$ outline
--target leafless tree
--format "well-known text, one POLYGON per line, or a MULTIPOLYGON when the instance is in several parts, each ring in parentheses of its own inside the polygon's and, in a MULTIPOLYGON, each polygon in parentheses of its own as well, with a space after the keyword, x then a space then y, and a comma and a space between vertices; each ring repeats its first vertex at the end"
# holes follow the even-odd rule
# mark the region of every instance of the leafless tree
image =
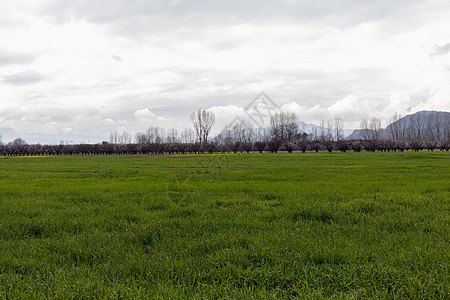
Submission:
POLYGON ((371 118, 370 121, 363 119, 360 123, 360 129, 361 135, 364 140, 368 140, 375 141, 380 139, 381 129, 381 120, 377 118, 371 118))
POLYGON ((285 140, 291 142, 295 141, 298 137, 299 132, 297 115, 293 112, 287 112, 284 117, 285 131, 285 140))
POLYGON ((320 124, 320 134, 319 132, 320 139, 321 141, 325 141, 327 136, 326 133, 326 123, 323 119, 320 124))
MULTIPOLYGON (((444 114, 437 112, 424 112, 412 115, 407 118, 403 118, 391 123, 388 127, 389 135, 391 139, 407 140, 412 141, 423 141, 427 140, 430 141, 449 140, 449 119, 448 114, 444 114)), ((414 143, 414 145, 418 145, 418 143, 414 143)), ((390 120, 395 121, 395 118, 390 120)))
POLYGON ((270 140, 270 129, 266 128, 256 128, 255 130, 254 128, 255 136, 254 134, 256 143, 257 142, 260 141, 262 142, 266 142, 270 140))
POLYGON ((179 138, 177 129, 175 128, 172 128, 168 129, 165 139, 165 143, 172 144, 177 143, 179 142, 179 138))
POLYGON ((271 116, 270 120, 271 138, 273 140, 282 140, 284 127, 282 123, 282 117, 280 113, 276 113, 275 115, 271 116))
POLYGON ((114 130, 110 132, 109 142, 113 144, 129 144, 132 142, 132 138, 131 134, 125 131, 121 133, 120 133, 116 130, 114 130))
POLYGON ((371 118, 369 126, 371 138, 370 139, 376 141, 380 139, 381 125, 381 120, 377 118, 371 118))
POLYGON ((309 135, 309 140, 316 141, 314 140, 319 140, 320 138, 319 132, 317 127, 313 127, 311 130, 310 134, 309 135))
POLYGON ((333 120, 331 119, 329 120, 327 120, 326 125, 326 140, 328 141, 332 141, 333 139, 333 120))
POLYGON ((447 115, 443 117, 443 124, 442 129, 443 127, 443 134, 442 132, 443 137, 442 140, 447 140, 447 146, 450 142, 450 116, 448 115, 447 115))
POLYGON ((144 134, 145 135, 145 139, 147 144, 154 143, 156 139, 156 137, 158 130, 156 127, 150 126, 152 127, 147 128, 147 129, 144 134))
POLYGON ((207 143, 208 142, 208 138, 213 125, 214 125, 215 121, 215 114, 212 112, 204 111, 202 112, 203 118, 202 116, 203 135, 203 139, 204 143, 207 143))
POLYGON ((338 117, 337 116, 334 120, 334 126, 335 136, 335 140, 338 141, 342 140, 344 138, 343 133, 344 124, 343 120, 338 117))
POLYGON ((389 119, 389 126, 387 127, 387 131, 388 135, 391 140, 398 140, 403 139, 404 135, 403 123, 405 123, 401 121, 402 116, 396 113, 391 117, 389 119))
POLYGON ((233 139, 232 130, 229 125, 226 125, 224 129, 215 137, 215 142, 220 145, 228 145, 232 143, 233 143, 233 139))
POLYGON ((254 131, 252 127, 244 120, 241 121, 233 126, 233 130, 237 135, 237 140, 238 140, 243 143, 251 143, 254 139, 254 131))
POLYGON ((424 116, 420 114, 415 114, 410 116, 410 124, 408 132, 408 139, 411 140, 420 140, 424 138, 425 124, 426 124, 424 116))
POLYGON ((364 140, 368 140, 369 138, 369 121, 368 123, 367 119, 363 119, 360 123, 360 131, 361 135, 364 140))
POLYGON ((159 127, 154 127, 152 126, 148 128, 145 133, 146 135, 147 143, 155 144, 159 144, 163 142, 164 141, 165 131, 164 129, 159 127))
POLYGON ((135 135, 136 143, 141 144, 160 144, 166 142, 167 138, 167 134, 165 129, 159 127, 155 127, 151 126, 144 132, 140 132, 135 135))
POLYGON ((297 138, 298 134, 298 119, 295 113, 291 112, 280 112, 282 113, 277 113, 270 118, 272 140, 278 140, 286 142, 292 142, 297 138))
POLYGON ((24 139, 20 138, 17 138, 13 140, 12 143, 13 146, 22 146, 26 145, 26 143, 24 139))
POLYGON ((191 113, 191 120, 194 126, 197 136, 197 138, 201 144, 207 143, 209 134, 212 127, 215 122, 215 114, 212 112, 205 110, 199 110, 195 113, 191 113))
POLYGON ((114 130, 110 132, 110 136, 109 139, 110 143, 114 144, 118 144, 119 136, 119 134, 117 130, 114 130))
POLYGON ((140 132, 135 135, 135 140, 137 144, 146 144, 147 142, 146 136, 145 133, 141 132, 140 132))
POLYGON ((130 144, 132 142, 132 138, 131 134, 126 131, 125 131, 120 135, 119 142, 121 144, 130 144))
POLYGON ((195 133, 191 128, 187 128, 182 131, 180 138, 182 143, 193 143, 195 140, 195 133))
POLYGON ((159 127, 155 127, 155 143, 158 144, 163 144, 166 139, 167 134, 166 129, 159 127))
POLYGON ((441 114, 437 112, 432 112, 427 116, 426 121, 426 139, 433 140, 443 140, 447 137, 444 135, 445 129, 445 127, 448 126, 448 119, 446 125, 446 119, 445 121, 446 116, 441 114))

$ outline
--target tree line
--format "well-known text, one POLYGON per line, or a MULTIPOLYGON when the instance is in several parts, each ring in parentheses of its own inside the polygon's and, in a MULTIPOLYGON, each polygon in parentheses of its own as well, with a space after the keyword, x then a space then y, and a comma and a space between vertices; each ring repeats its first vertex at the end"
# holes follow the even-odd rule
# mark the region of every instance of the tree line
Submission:
POLYGON ((86 155, 139 154, 172 154, 201 153, 260 152, 269 151, 275 153, 279 151, 286 151, 290 153, 294 151, 315 151, 341 152, 354 151, 399 151, 412 150, 416 151, 425 150, 433 151, 437 149, 449 151, 450 145, 449 140, 450 132, 448 115, 433 113, 425 115, 412 115, 408 119, 402 118, 397 114, 390 118, 391 123, 385 130, 381 130, 381 120, 374 118, 361 121, 360 128, 361 138, 353 140, 345 140, 343 134, 344 123, 342 119, 336 118, 321 122, 320 127, 315 127, 308 133, 300 127, 298 118, 294 112, 283 112, 275 114, 270 118, 270 126, 266 128, 255 128, 243 119, 225 127, 217 136, 211 138, 210 133, 215 121, 215 113, 205 110, 199 110, 191 115, 192 124, 194 129, 189 128, 179 132, 176 128, 167 129, 151 126, 146 131, 137 133, 133 140, 132 135, 125 131, 121 133, 115 130, 110 133, 109 141, 98 144, 58 145, 27 145, 23 139, 17 139, 8 145, 0 145, 0 156, 23 155, 86 155))

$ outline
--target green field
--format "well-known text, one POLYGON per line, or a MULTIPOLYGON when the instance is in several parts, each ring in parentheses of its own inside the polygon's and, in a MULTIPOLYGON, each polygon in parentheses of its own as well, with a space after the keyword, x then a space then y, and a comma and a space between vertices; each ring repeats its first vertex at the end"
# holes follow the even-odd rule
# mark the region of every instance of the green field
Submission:
POLYGON ((320 153, 196 155, 15 157, 0 158, 0 299, 73 298, 111 298, 206 299, 229 298, 237 299, 350 298, 449 299, 450 223, 450 152, 360 153, 320 153))

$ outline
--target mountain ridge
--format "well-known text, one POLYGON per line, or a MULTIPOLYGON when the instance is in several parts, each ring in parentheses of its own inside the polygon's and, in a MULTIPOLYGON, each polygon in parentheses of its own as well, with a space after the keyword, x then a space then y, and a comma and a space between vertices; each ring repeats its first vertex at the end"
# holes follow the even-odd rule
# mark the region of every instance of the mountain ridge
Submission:
MULTIPOLYGON (((439 140, 448 138, 448 134, 450 118, 450 112, 440 111, 420 111, 418 112, 401 117, 388 124, 385 128, 381 128, 378 133, 380 139, 420 139, 433 138, 439 140)), ((365 135, 373 133, 371 129, 356 129, 344 139, 350 140, 355 140, 366 139, 365 135)))

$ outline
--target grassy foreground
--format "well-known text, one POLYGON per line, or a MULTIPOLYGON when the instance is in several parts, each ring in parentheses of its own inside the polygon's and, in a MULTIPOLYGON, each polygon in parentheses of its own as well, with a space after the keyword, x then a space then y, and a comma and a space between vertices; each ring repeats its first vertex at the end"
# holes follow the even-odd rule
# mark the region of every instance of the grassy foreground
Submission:
POLYGON ((156 298, 163 299, 216 298, 257 299, 316 298, 358 298, 449 299, 450 219, 450 152, 405 153, 302 153, 159 156, 116 156, 26 157, 0 158, 0 298, 156 298))

